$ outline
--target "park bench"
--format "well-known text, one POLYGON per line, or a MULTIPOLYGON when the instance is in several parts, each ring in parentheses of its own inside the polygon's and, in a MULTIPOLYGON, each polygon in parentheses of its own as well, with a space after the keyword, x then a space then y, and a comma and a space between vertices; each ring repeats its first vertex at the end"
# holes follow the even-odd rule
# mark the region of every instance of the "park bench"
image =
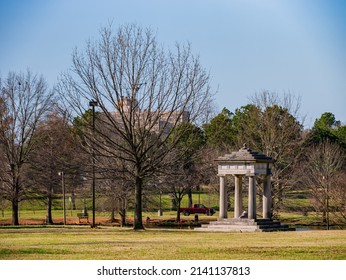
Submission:
POLYGON ((77 213, 77 216, 79 220, 79 224, 81 221, 81 219, 85 219, 88 221, 86 222, 90 222, 88 220, 89 215, 87 214, 89 213, 83 212, 79 213, 77 213))

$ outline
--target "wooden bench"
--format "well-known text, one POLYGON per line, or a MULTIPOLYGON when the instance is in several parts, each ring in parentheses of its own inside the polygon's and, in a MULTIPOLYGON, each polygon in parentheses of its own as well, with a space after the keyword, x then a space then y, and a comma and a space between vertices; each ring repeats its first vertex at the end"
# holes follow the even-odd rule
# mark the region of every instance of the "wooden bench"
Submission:
POLYGON ((88 221, 89 223, 88 218, 89 217, 88 213, 82 213, 84 212, 80 213, 77 213, 77 217, 79 218, 79 224, 81 221, 81 219, 86 219, 88 224, 88 221))

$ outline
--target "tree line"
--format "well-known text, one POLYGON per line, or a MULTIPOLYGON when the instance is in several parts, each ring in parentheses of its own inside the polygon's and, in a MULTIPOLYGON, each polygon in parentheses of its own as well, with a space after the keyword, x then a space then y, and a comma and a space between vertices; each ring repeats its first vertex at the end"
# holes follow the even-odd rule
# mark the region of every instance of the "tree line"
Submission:
MULTIPOLYGON (((213 160, 218 156, 240 148, 245 142, 252 149, 266 154, 275 160, 272 193, 274 210, 278 212, 287 190, 294 188, 308 188, 314 199, 314 207, 326 217, 330 206, 345 219, 345 167, 346 127, 329 111, 316 120, 312 129, 305 130, 299 112, 300 100, 289 93, 282 95, 266 91, 254 95, 248 104, 231 112, 225 107, 218 115, 213 108, 214 94, 211 89, 209 73, 203 68, 198 57, 193 55, 190 45, 176 44, 175 49, 167 50, 161 46, 150 29, 144 29, 137 25, 125 25, 114 31, 111 26, 103 29, 98 40, 88 43, 83 51, 74 50, 70 70, 62 74, 57 85, 50 91, 42 76, 34 75, 28 70, 25 74, 9 72, 7 77, 0 80, 0 191, 0 198, 10 201, 12 206, 12 223, 17 226, 20 201, 27 199, 45 199, 47 207, 47 223, 53 223, 52 202, 61 191, 60 179, 57 174, 62 171, 68 175, 67 180, 72 194, 88 185, 95 175, 97 192, 108 198, 111 204, 121 204, 119 212, 125 222, 127 202, 130 197, 134 200, 134 229, 143 229, 142 214, 144 193, 164 191, 170 193, 179 207, 182 198, 203 185, 215 185, 216 171, 213 160)), ((177 220, 181 219, 177 211, 177 220)), ((115 214, 113 206, 112 219, 115 214)))
POLYGON ((303 123, 304 117, 299 117, 300 100, 288 93, 281 96, 276 93, 265 91, 254 95, 251 103, 238 109, 233 113, 225 108, 208 123, 204 125, 208 145, 215 148, 223 154, 230 150, 236 150, 243 143, 247 143, 253 150, 260 151, 274 159, 274 164, 272 178, 272 212, 277 214, 281 211, 284 198, 288 191, 297 190, 307 190, 313 206, 316 212, 322 213, 323 222, 327 223, 328 213, 332 211, 334 219, 345 220, 346 186, 345 176, 346 166, 346 126, 336 119, 334 114, 330 112, 323 113, 320 118, 316 119, 312 128, 304 129, 303 123))

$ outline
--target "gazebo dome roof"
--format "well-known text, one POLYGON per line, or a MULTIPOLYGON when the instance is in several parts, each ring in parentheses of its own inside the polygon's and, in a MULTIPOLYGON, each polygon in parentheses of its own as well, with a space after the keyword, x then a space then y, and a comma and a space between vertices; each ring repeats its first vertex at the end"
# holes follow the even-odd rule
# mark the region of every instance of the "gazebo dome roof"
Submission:
POLYGON ((217 158, 216 161, 219 162, 232 163, 230 162, 239 163, 243 162, 262 163, 273 163, 274 159, 261 153, 253 151, 252 150, 248 148, 246 144, 244 144, 244 145, 239 151, 233 152, 230 154, 226 154, 217 158))

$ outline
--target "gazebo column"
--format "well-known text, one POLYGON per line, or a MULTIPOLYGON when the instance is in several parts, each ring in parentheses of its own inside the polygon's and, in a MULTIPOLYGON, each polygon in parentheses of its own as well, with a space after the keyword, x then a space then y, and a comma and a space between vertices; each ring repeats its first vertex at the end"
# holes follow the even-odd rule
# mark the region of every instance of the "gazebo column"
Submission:
POLYGON ((255 176, 249 176, 249 184, 248 203, 248 218, 251 219, 256 219, 256 183, 255 176))
POLYGON ((234 218, 238 218, 241 216, 242 212, 242 176, 238 175, 235 175, 235 188, 234 207, 234 218))
POLYGON ((222 219, 227 218, 227 197, 225 185, 225 177, 223 176, 219 176, 220 180, 220 193, 219 210, 219 218, 222 219))
POLYGON ((263 186, 264 191, 263 194, 263 218, 270 219, 271 217, 271 175, 269 174, 267 175, 265 175, 263 186))

